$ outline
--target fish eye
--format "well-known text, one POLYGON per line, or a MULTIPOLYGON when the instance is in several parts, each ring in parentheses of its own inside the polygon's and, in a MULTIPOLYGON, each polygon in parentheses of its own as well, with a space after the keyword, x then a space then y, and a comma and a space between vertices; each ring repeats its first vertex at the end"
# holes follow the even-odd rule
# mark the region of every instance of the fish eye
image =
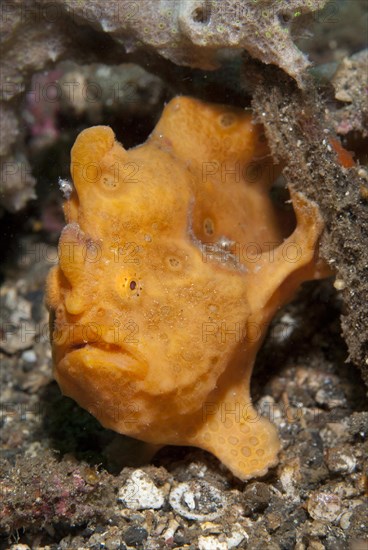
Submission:
POLYGON ((126 277, 124 280, 124 284, 123 285, 127 296, 135 296, 133 295, 139 296, 139 292, 141 289, 139 282, 135 275, 134 277, 130 278, 126 277))

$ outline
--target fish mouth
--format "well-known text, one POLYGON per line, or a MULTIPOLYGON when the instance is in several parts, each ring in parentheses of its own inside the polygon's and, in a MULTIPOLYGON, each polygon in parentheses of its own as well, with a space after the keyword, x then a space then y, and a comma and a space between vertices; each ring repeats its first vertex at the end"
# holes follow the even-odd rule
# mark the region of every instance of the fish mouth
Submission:
POLYGON ((94 341, 90 342, 86 341, 82 341, 78 342, 74 342, 68 345, 65 351, 64 350, 65 355, 72 353, 72 352, 88 348, 92 348, 97 349, 104 351, 116 353, 123 352, 123 348, 120 346, 101 341, 94 341))
POLYGON ((104 427, 123 433, 130 433, 135 430, 138 419, 137 396, 141 390, 148 368, 148 364, 120 346, 103 343, 91 343, 82 342, 74 343, 56 364, 54 375, 63 394, 73 399, 83 408, 95 416, 104 427), (134 416, 129 416, 134 404, 134 416))
POLYGON ((74 370, 85 369, 96 371, 96 376, 100 371, 108 372, 109 370, 133 375, 137 379, 143 379, 146 375, 148 368, 147 362, 141 357, 139 357, 121 346, 100 341, 96 342, 75 342, 69 345, 56 360, 56 371, 59 372, 66 368, 70 371, 72 367, 74 370))

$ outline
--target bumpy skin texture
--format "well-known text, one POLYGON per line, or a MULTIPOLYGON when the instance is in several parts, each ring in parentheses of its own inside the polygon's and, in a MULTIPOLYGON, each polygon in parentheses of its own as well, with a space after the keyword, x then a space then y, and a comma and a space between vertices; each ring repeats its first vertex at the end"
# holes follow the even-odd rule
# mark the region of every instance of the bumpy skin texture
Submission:
POLYGON ((253 124, 251 113, 221 105, 208 104, 180 96, 167 105, 155 130, 145 144, 128 151, 115 141, 113 131, 107 127, 94 127, 81 132, 73 148, 71 167, 75 189, 65 205, 67 224, 60 238, 60 264, 49 274, 47 299, 51 312, 55 374, 62 391, 96 416, 104 426, 153 444, 193 445, 213 452, 240 480, 263 474, 278 460, 279 440, 275 427, 266 419, 258 416, 251 404, 249 386, 254 359, 273 313, 290 297, 301 282, 320 275, 315 258, 316 245, 322 226, 317 207, 299 194, 291 193, 296 219, 295 231, 286 239, 285 223, 270 198, 269 189, 279 169, 272 164, 261 126, 253 124))

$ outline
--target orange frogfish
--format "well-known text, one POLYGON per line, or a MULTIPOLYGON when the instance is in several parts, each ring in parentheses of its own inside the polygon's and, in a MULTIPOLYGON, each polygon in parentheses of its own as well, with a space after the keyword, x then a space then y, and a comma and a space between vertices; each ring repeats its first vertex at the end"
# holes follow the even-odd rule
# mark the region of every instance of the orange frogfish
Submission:
POLYGON ((254 124, 250 111, 204 102, 188 97, 177 97, 167 104, 155 129, 144 144, 127 151, 115 138, 113 130, 105 126, 92 127, 80 133, 71 151, 71 169, 74 185, 64 207, 67 224, 61 235, 59 246, 59 264, 50 273, 47 286, 47 300, 50 316, 55 377, 63 393, 75 400, 97 418, 105 427, 155 445, 189 445, 210 451, 241 480, 265 474, 268 468, 276 464, 280 444, 276 426, 256 412, 251 403, 250 380, 255 357, 273 315, 291 297, 302 282, 321 276, 316 249, 323 225, 317 206, 300 193, 289 190, 295 215, 293 228, 287 233, 284 216, 271 198, 270 187, 281 170, 272 163, 262 126, 254 124))

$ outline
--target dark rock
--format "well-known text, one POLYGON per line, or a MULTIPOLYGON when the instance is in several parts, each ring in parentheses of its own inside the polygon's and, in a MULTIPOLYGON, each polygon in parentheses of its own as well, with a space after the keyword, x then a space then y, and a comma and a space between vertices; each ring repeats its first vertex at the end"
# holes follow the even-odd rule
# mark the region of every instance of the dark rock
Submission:
POLYGON ((301 436, 306 440, 301 444, 300 449, 301 473, 305 483, 312 484, 316 483, 328 477, 328 470, 324 461, 323 444, 321 437, 315 430, 311 432, 304 432, 301 436))
POLYGON ((147 530, 141 527, 135 526, 131 526, 124 532, 124 540, 128 546, 136 546, 138 549, 147 538, 148 534, 147 530))
POLYGON ((178 529, 174 535, 174 542, 179 545, 181 546, 186 544, 190 544, 190 543, 192 539, 190 531, 181 529, 178 529))
POLYGON ((265 510, 270 503, 271 495, 270 489, 268 485, 264 483, 260 482, 254 482, 247 486, 244 492, 244 496, 246 508, 246 516, 256 512, 261 512, 265 510))
POLYGON ((285 522, 281 525, 277 532, 276 538, 279 543, 281 548, 286 550, 290 548, 294 548, 296 543, 296 531, 297 527, 303 524, 306 520, 307 516, 306 512, 302 509, 298 509, 294 512, 290 511, 290 514, 287 514, 287 518, 285 522))

